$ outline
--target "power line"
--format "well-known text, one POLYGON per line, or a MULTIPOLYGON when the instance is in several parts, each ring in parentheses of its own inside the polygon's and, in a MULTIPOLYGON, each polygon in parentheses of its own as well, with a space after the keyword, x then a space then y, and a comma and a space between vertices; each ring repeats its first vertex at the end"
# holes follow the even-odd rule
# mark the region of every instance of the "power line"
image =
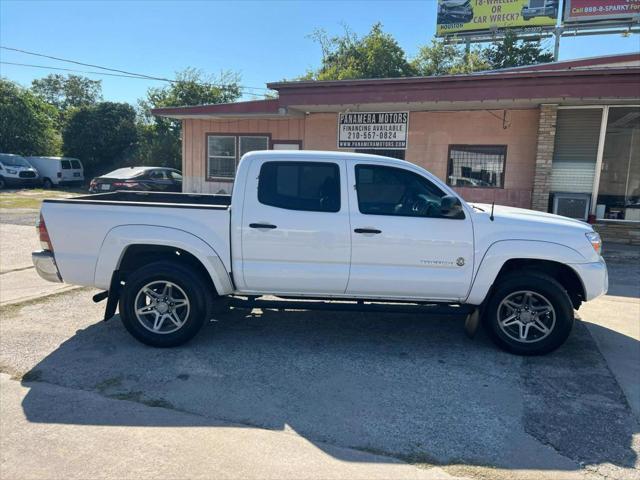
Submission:
MULTIPOLYGON (((142 80, 149 80, 143 77, 121 74, 111 73, 80 70, 49 66, 29 64, 20 63, 14 62, 0 61, 0 64, 25 67, 40 68, 49 70, 53 70, 87 74, 96 75, 102 75, 114 77, 118 77, 142 80)), ((239 89, 243 95, 249 95, 255 97, 262 97, 265 95, 246 91, 240 85, 239 89)))
POLYGON ((18 63, 14 62, 0 61, 0 64, 4 64, 8 65, 28 67, 39 68, 64 71, 78 73, 92 74, 97 75, 102 75, 127 78, 143 80, 149 80, 142 77, 130 75, 112 73, 78 70, 66 68, 49 66, 29 64, 18 63))
MULTIPOLYGON (((0 46, 0 49, 2 49, 55 60, 99 69, 144 79, 151 80, 163 81, 171 83, 176 83, 176 80, 132 72, 99 65, 82 62, 44 54, 11 47, 0 46)), ((243 86, 238 86, 243 89, 259 90, 268 91, 269 89, 262 87, 243 86)), ((214 86, 220 88, 228 88, 228 85, 211 83, 200 83, 204 85, 214 86)))

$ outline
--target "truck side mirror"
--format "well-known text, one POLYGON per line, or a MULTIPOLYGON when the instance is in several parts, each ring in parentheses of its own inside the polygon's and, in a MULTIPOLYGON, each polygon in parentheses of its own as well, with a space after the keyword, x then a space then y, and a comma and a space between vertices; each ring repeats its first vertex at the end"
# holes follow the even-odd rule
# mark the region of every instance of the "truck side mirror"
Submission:
POLYGON ((457 218, 461 216, 463 211, 461 201, 456 197, 451 195, 447 195, 443 197, 442 196, 441 201, 440 212, 441 216, 449 218, 457 218))

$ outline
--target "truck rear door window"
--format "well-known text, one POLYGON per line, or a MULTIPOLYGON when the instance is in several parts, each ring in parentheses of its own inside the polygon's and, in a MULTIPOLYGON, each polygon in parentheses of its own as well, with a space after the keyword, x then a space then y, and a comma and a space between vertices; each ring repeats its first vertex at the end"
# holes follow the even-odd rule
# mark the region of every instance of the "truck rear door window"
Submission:
POLYGON ((63 169, 71 169, 71 165, 70 161, 66 160, 62 160, 61 163, 62 170, 63 169))
POLYGON ((266 162, 261 166, 258 189, 258 199, 261 204, 292 210, 327 212, 338 212, 340 208, 340 174, 338 165, 334 163, 322 162, 266 162))

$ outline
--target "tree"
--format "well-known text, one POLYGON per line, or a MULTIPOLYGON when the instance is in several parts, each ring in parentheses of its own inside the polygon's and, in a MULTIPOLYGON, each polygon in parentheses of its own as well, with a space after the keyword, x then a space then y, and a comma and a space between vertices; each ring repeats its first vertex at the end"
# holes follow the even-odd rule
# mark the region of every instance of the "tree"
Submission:
POLYGON ((89 78, 77 75, 71 75, 51 74, 41 79, 36 79, 32 81, 32 91, 42 99, 62 112, 66 112, 69 108, 80 107, 94 104, 102 100, 102 81, 89 79, 89 78))
POLYGON ((517 34, 512 31, 507 31, 503 39, 484 49, 483 54, 486 59, 493 69, 500 69, 512 67, 531 65, 553 61, 553 54, 549 52, 545 52, 541 46, 539 41, 528 41, 518 40, 517 34))
POLYGON ((29 91, 8 80, 0 79, 0 152, 13 153, 25 155, 54 155, 59 153, 60 143, 60 137, 56 130, 54 120, 57 114, 54 108, 44 102, 29 91))
POLYGON ((413 66, 418 75, 429 76, 469 73, 482 70, 488 70, 490 66, 484 57, 482 50, 478 49, 473 49, 467 54, 457 46, 433 39, 431 44, 422 46, 417 55, 412 61, 413 66))
POLYGON ((160 117, 154 117, 150 111, 155 108, 225 103, 236 101, 241 96, 241 89, 238 75, 230 72, 222 72, 218 77, 207 75, 198 69, 189 68, 177 74, 175 82, 163 88, 152 88, 148 90, 146 99, 139 102, 140 111, 139 132, 141 141, 137 155, 137 160, 141 163, 149 165, 170 166, 179 168, 181 163, 181 143, 180 138, 181 122, 160 117))
POLYGON ((329 37, 324 30, 316 30, 311 36, 322 48, 322 65, 318 70, 309 72, 301 79, 326 80, 334 80, 364 78, 382 78, 411 76, 416 74, 414 67, 407 61, 405 53, 396 40, 389 34, 383 32, 381 23, 375 23, 367 35, 361 38, 345 27, 345 32, 342 36, 329 37))
POLYGON ((95 173, 104 173, 115 165, 132 160, 138 141, 138 132, 136 124, 136 111, 131 105, 124 103, 102 102, 94 105, 84 106, 70 110, 63 132, 63 151, 65 155, 82 159, 86 171, 91 175, 95 173))

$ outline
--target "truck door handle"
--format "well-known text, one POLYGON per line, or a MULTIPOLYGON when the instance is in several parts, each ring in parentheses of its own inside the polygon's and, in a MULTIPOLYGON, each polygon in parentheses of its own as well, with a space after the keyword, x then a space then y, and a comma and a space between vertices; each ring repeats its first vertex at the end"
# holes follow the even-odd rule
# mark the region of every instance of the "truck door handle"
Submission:
POLYGON ((276 229, 277 227, 276 225, 261 223, 250 223, 249 226, 250 228, 265 229, 276 229))
POLYGON ((382 231, 377 229, 361 228, 358 228, 354 229, 355 234, 356 233, 365 234, 378 234, 382 233, 382 231))

